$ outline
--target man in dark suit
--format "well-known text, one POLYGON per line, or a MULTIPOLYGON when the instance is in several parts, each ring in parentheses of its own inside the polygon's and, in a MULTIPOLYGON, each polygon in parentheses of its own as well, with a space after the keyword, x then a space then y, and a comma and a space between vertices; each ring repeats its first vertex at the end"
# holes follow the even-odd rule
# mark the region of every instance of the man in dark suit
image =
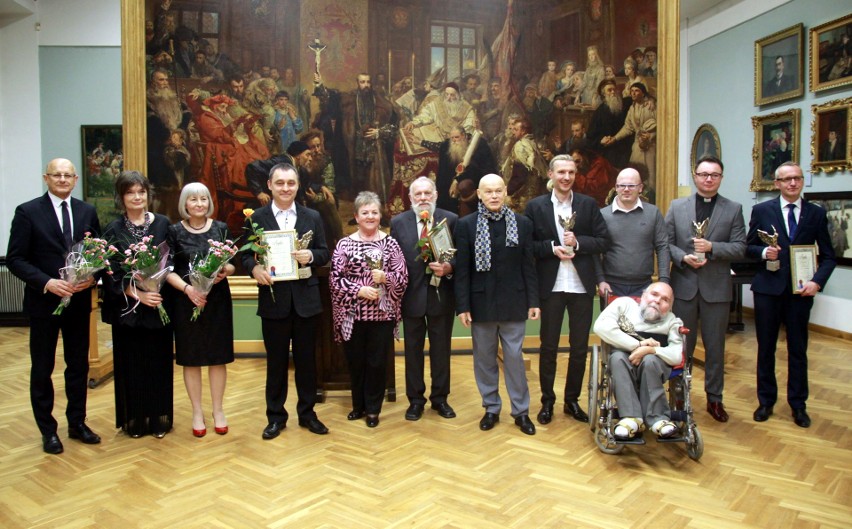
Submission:
POLYGON ((526 319, 538 319, 540 315, 538 289, 532 246, 532 224, 528 218, 514 213, 505 204, 507 192, 505 183, 499 175, 489 174, 482 177, 478 189, 479 203, 477 215, 469 215, 459 220, 455 234, 458 251, 455 268, 456 311, 462 324, 471 329, 474 361, 474 372, 485 413, 479 424, 481 431, 491 430, 499 420, 502 403, 499 393, 498 339, 503 347, 503 365, 507 389, 511 402, 511 413, 523 433, 534 436, 535 427, 528 417, 530 399, 522 351, 526 319))
POLYGON ((588 422, 588 417, 578 404, 584 376, 596 285, 595 261, 610 245, 608 229, 595 199, 572 191, 577 173, 576 163, 567 155, 557 155, 550 161, 548 175, 553 185, 552 193, 539 196, 529 202, 525 213, 534 223, 533 241, 542 311, 540 334, 540 378, 542 408, 537 418, 539 424, 548 424, 552 419, 556 396, 553 389, 556 375, 557 353, 564 312, 568 311, 570 351, 564 394, 563 411, 578 421, 588 422), (572 229, 564 229, 559 218, 567 220, 575 214, 575 223, 572 229))
POLYGON ((785 72, 785 63, 782 55, 775 58, 775 74, 764 84, 763 91, 763 96, 766 97, 778 95, 793 90, 797 85, 795 79, 790 75, 785 72))
POLYGON ((774 183, 780 194, 780 198, 765 201, 753 207, 748 236, 747 256, 752 258, 766 260, 767 266, 760 269, 752 282, 758 347, 757 368, 757 391, 759 406, 752 417, 758 422, 766 421, 772 414, 778 391, 775 373, 775 357, 776 345, 781 324, 785 325, 788 354, 787 400, 792 410, 795 424, 806 429, 811 422, 805 408, 808 394, 807 359, 808 322, 815 295, 823 289, 836 264, 825 209, 802 199, 803 175, 801 168, 793 162, 787 162, 776 170, 774 183), (812 278, 804 278, 802 290, 792 289, 790 245, 816 245, 818 249, 818 266, 812 278), (760 239, 758 229, 771 234, 778 232, 777 244, 769 246, 760 239))
POLYGON ((404 331, 406 393, 410 404, 405 414, 406 420, 415 421, 421 418, 425 405, 424 356, 425 335, 429 333, 429 355, 432 380, 430 398, 432 408, 445 418, 453 418, 457 416, 446 400, 450 391, 450 357, 455 301, 451 276, 453 269, 451 262, 440 263, 434 254, 430 262, 424 262, 418 243, 435 225, 445 220, 451 234, 458 218, 454 213, 435 207, 438 194, 433 181, 426 177, 419 177, 411 183, 408 194, 413 208, 391 219, 391 235, 399 244, 405 257, 409 280, 402 302, 403 327, 404 331), (424 219, 422 215, 424 211, 429 215, 424 219))
POLYGON ((837 131, 831 130, 828 134, 828 139, 821 144, 819 155, 819 161, 824 161, 845 160, 846 156, 846 146, 842 139, 838 138, 837 131))
MULTIPOLYGON (((696 194, 672 202, 665 219, 672 265, 670 282, 675 294, 674 311, 689 329, 697 329, 699 317, 702 341, 705 351, 705 391, 707 395, 707 410, 716 421, 725 422, 729 419, 723 404, 725 338, 732 294, 731 262, 743 259, 746 243, 746 235, 741 205, 717 194, 723 177, 723 165, 720 159, 710 156, 698 159, 693 176, 697 190, 696 194), (698 238, 694 231, 694 223, 708 220, 704 235, 698 238)), ((697 341, 697 333, 687 334, 687 352, 692 357, 697 341)))
MULTIPOLYGON (((262 320, 262 332, 267 355, 266 398, 266 414, 269 422, 262 434, 263 439, 274 439, 285 427, 289 415, 284 407, 288 392, 289 353, 291 340, 298 398, 297 406, 298 424, 316 434, 327 434, 329 429, 317 418, 314 408, 316 400, 316 366, 315 353, 316 329, 322 308, 317 277, 285 281, 274 281, 264 266, 259 264, 253 252, 243 252, 242 263, 258 283, 258 314, 262 320)), ((255 211, 246 221, 246 233, 250 233, 252 221, 265 231, 282 230, 295 230, 298 238, 313 230, 313 237, 308 248, 292 252, 300 266, 323 266, 329 259, 322 222, 317 212, 297 204, 296 199, 299 189, 299 177, 296 169, 291 165, 283 163, 272 167, 267 184, 272 194, 271 203, 255 211)))
POLYGON ((69 424, 69 438, 78 439, 87 444, 100 444, 100 438, 85 424, 86 410, 91 296, 89 290, 95 281, 74 284, 61 279, 59 271, 65 266, 65 257, 73 242, 83 239, 87 232, 95 236, 101 231, 95 207, 70 196, 78 180, 75 166, 67 159, 54 159, 48 165, 43 178, 49 191, 44 195, 18 206, 13 219, 7 253, 7 265, 12 273, 26 283, 24 309, 30 315, 30 348, 31 362, 30 396, 36 423, 42 435, 44 451, 51 454, 61 454, 63 446, 57 434, 58 423, 53 416, 54 392, 51 376, 54 368, 58 336, 61 329, 66 367, 64 375, 67 400, 66 416, 69 424), (52 314, 64 296, 71 296, 70 304, 59 317, 52 314))

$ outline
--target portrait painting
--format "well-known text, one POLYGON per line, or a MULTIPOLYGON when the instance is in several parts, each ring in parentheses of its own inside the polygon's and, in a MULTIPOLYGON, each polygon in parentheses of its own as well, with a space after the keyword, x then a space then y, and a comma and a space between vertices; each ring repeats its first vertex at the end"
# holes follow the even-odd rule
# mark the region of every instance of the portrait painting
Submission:
POLYGON ((755 105, 761 105, 785 100, 803 95, 804 91, 804 70, 803 66, 804 54, 804 29, 801 23, 755 41, 755 105))
POLYGON ((831 237, 831 243, 839 265, 844 266, 852 266, 852 239, 849 228, 852 223, 852 192, 833 192, 829 193, 806 193, 805 199, 824 208, 827 214, 828 230, 831 237))
POLYGON ((95 206, 101 226, 105 226, 117 216, 114 200, 114 183, 115 179, 124 167, 122 135, 122 125, 81 125, 82 165, 81 171, 83 192, 83 200, 95 206))
POLYGON ((840 18, 820 25, 810 29, 810 90, 814 92, 852 84, 852 13, 840 18))
POLYGON ((708 156, 712 156, 717 158, 722 159, 722 154, 720 138, 715 128, 710 124, 705 123, 700 126, 694 135, 691 152, 691 167, 695 167, 698 160, 708 156))
POLYGON ((790 161, 799 163, 799 133, 800 109, 794 108, 789 110, 764 116, 751 117, 755 137, 753 150, 754 170, 753 178, 749 188, 750 191, 774 191, 774 172, 782 163, 790 161))
POLYGON ((831 172, 841 170, 848 170, 852 162, 852 153, 850 153, 850 135, 852 127, 852 116, 849 111, 852 107, 852 97, 813 106, 812 137, 811 149, 812 159, 812 172, 831 172))

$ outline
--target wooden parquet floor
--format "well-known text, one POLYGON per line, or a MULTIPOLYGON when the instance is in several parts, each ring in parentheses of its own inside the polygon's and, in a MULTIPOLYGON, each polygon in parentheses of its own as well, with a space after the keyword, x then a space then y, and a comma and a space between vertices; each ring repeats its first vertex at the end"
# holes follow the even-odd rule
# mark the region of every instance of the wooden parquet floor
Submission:
MULTIPOLYGON (((264 442, 259 435, 266 422, 263 403, 264 359, 240 359, 230 367, 226 403, 231 432, 224 437, 210 433, 200 440, 191 436, 190 411, 179 368, 175 374, 175 430, 164 438, 131 439, 115 431, 113 383, 107 382, 89 392, 89 425, 104 438, 101 445, 89 446, 67 439, 63 416, 62 363, 60 355, 56 372, 57 407, 65 453, 59 456, 44 455, 29 407, 27 329, 0 329, 0 526, 4 528, 90 527, 347 528, 409 527, 413 528, 668 527, 849 527, 852 523, 852 426, 851 344, 840 340, 812 334, 810 353, 812 427, 806 431, 795 426, 785 403, 767 423, 753 423, 755 356, 753 326, 729 338, 726 403, 732 419, 726 424, 715 423, 704 411, 703 371, 696 369, 694 398, 706 449, 700 462, 689 460, 682 445, 652 442, 612 457, 598 452, 587 426, 561 415, 531 438, 520 433, 504 408, 501 422, 489 433, 477 429, 482 410, 473 377, 471 356, 454 356, 451 401, 459 417, 446 421, 429 409, 419 422, 404 421, 403 360, 396 358, 401 401, 385 404, 381 425, 374 430, 344 417, 351 407, 347 395, 336 395, 317 407, 319 415, 332 431, 328 436, 315 436, 292 421, 278 439, 264 442)), ((534 414, 538 411, 538 358, 533 354, 530 385, 534 414)), ((782 388, 787 360, 780 359, 782 388)), ((568 360, 562 355, 559 367, 563 374, 568 360)))

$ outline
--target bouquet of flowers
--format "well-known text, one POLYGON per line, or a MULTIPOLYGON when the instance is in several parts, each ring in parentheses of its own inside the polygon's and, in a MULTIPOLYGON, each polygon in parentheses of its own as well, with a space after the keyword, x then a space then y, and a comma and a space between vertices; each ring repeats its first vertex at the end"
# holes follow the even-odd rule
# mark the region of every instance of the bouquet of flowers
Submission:
MULTIPOLYGON (((246 208, 242 211, 246 218, 250 220, 251 235, 246 238, 248 242, 238 250, 243 251, 249 250, 254 252, 257 263, 265 267, 268 265, 267 259, 267 255, 270 247, 265 238, 264 233, 264 229, 260 227, 257 223, 250 219, 254 212, 254 210, 250 208, 246 208)), ((270 292, 273 302, 275 302, 273 287, 269 285, 270 292)))
MULTIPOLYGON (((233 241, 229 240, 222 242, 208 239, 209 247, 206 255, 199 255, 190 263, 188 278, 191 285, 205 295, 209 293, 215 282, 216 277, 224 267, 237 253, 237 249, 233 241)), ((191 321, 195 322, 205 308, 197 306, 193 310, 191 321)))
MULTIPOLYGON (((156 246, 149 245, 154 236, 146 235, 139 243, 131 244, 125 252, 125 258, 121 265, 130 277, 131 288, 149 292, 159 292, 168 275, 174 267, 167 265, 170 249, 166 240, 156 246)), ((168 314, 160 303, 157 307, 161 321, 165 325, 171 323, 168 314)), ((134 311, 139 303, 138 299, 136 304, 127 313, 134 311)))
MULTIPOLYGON (((433 254, 428 236, 422 236, 417 242, 416 247, 420 252, 418 258, 423 260, 423 262, 427 264, 435 260, 433 254)), ((419 214, 419 221, 425 225, 429 222, 431 216, 429 211, 423 209, 419 214)), ((426 274, 432 274, 431 270, 427 265, 426 274)))
MULTIPOLYGON (((106 240, 92 237, 90 232, 86 232, 83 240, 76 243, 72 246, 65 258, 65 266, 59 270, 60 276, 63 280, 76 285, 87 281, 93 277, 95 273, 105 268, 110 276, 113 272, 109 269, 110 263, 109 258, 119 252, 115 246, 108 244, 106 240)), ((66 307, 70 304, 71 296, 63 296, 53 315, 61 315, 66 307)))

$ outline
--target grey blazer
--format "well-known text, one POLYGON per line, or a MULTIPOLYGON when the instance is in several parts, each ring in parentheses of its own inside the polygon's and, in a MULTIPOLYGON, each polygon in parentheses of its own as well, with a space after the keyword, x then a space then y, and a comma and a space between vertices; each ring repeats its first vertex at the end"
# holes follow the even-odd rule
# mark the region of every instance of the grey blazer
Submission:
POLYGON ((713 250, 707 255, 708 263, 699 269, 694 269, 683 262, 683 257, 694 252, 692 240, 692 224, 695 220, 696 199, 694 194, 688 197, 677 199, 672 202, 665 219, 672 265, 671 274, 671 285, 676 299, 691 300, 699 291, 703 299, 709 302, 729 302, 732 298, 731 262, 743 259, 746 247, 746 233, 741 204, 727 199, 719 194, 704 238, 712 242, 713 250))

